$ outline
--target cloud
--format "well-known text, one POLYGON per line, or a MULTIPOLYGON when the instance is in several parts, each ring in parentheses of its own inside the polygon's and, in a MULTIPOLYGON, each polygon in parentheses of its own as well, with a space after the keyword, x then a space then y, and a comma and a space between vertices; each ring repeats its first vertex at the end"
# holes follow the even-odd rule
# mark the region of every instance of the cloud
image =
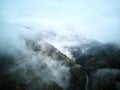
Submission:
MULTIPOLYGON (((37 83, 41 85, 44 84, 50 84, 50 85, 54 83, 58 85, 60 87, 64 88, 64 89, 68 87, 70 82, 70 76, 69 67, 62 63, 64 62, 57 60, 56 59, 58 58, 53 58, 47 55, 48 51, 46 45, 48 43, 43 43, 45 42, 46 34, 44 35, 42 32, 38 34, 37 30, 35 33, 30 33, 32 32, 28 30, 28 27, 26 28, 19 25, 14 24, 6 23, 1 22, 0 29, 1 27, 0 36, 0 51, 1 55, 3 53, 6 55, 10 55, 10 56, 15 58, 15 63, 18 65, 15 65, 11 68, 10 69, 11 72, 16 73, 18 74, 18 78, 20 78, 24 79, 26 83, 28 83, 33 82, 31 81, 35 79, 33 78, 37 78, 39 79, 35 82, 39 82, 37 83), (41 46, 41 51, 40 49, 39 53, 34 51, 33 48, 38 47, 41 46), (29 44, 26 44, 28 40, 29 41, 30 40, 29 44), (44 55, 43 53, 46 51, 46 52, 44 55), (39 36, 40 34, 40 38, 39 36), (34 44, 33 42, 34 40, 34 44)), ((54 57, 57 57, 55 53, 54 57)))
MULTIPOLYGON (((65 27, 74 29, 74 33, 85 36, 85 37, 94 39, 98 40, 102 42, 113 42, 119 44, 120 44, 119 38, 120 30, 119 32, 120 27, 119 23, 120 19, 120 13, 119 11, 120 7, 119 5, 120 1, 118 0, 110 0, 112 1, 105 0, 107 1, 101 0, 97 0, 99 1, 93 0, 90 1, 86 0, 82 1, 76 0, 73 2, 72 0, 68 0, 64 1, 63 0, 59 1, 51 0, 37 0, 31 1, 25 0, 27 1, 22 0, 20 1, 10 0, 12 1, 6 0, 2 0, 1 3, 1 17, 0 19, 4 21, 15 22, 22 22, 20 23, 26 22, 30 22, 40 24, 46 27, 58 28, 65 27)), ((62 30, 60 29, 59 33, 62 32, 64 33, 64 30, 60 31, 62 30)))

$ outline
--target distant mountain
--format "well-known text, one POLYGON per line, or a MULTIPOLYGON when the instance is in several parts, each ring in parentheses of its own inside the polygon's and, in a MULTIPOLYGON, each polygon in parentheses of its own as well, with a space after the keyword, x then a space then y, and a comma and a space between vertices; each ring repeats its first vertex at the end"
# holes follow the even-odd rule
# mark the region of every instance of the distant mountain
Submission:
POLYGON ((103 45, 102 43, 94 40, 88 40, 87 38, 86 42, 81 43, 76 46, 70 47, 69 50, 74 59, 76 59, 81 56, 90 52, 91 51, 91 53, 93 49, 93 53, 96 47, 97 48, 103 45), (92 50, 90 50, 91 49, 92 47, 92 50))

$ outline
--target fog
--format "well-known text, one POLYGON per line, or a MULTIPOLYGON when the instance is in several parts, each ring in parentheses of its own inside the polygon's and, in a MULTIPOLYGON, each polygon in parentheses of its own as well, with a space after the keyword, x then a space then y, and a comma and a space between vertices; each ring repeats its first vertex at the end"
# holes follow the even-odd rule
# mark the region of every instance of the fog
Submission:
MULTIPOLYGON (((120 35, 120 10, 119 12, 120 6, 120 1, 118 0, 83 0, 62 0, 58 1, 52 0, 19 0, 1 0, 0 3, 0 52, 5 53, 7 53, 16 56, 22 53, 21 55, 26 56, 30 61, 26 61, 27 63, 20 64, 20 66, 15 68, 26 68, 26 65, 26 64, 31 65, 34 70, 36 71, 34 75, 38 75, 41 78, 43 82, 53 82, 57 83, 60 87, 66 88, 69 84, 70 75, 69 72, 69 68, 64 65, 60 64, 62 63, 55 60, 51 60, 51 58, 45 56, 40 54, 40 56, 27 49, 27 48, 25 40, 33 40, 37 42, 39 42, 43 41, 51 44, 65 54, 70 57, 71 57, 70 53, 66 48, 66 47, 70 47, 82 44, 83 43, 89 43, 90 40, 94 40, 99 41, 105 43, 110 42, 115 43, 119 45, 120 43, 120 39, 119 41, 120 35), (44 69, 40 71, 39 70, 37 66, 41 66, 41 68, 44 64, 48 66, 44 69), (50 77, 52 78, 47 78, 43 76, 45 75, 49 75, 46 77, 50 77), (63 78, 65 78, 65 81, 63 82, 63 78), (56 66, 60 66, 59 68, 56 66), (40 62, 40 64, 37 63, 40 62)), ((26 74, 24 69, 23 74, 26 74)))
POLYGON ((26 28, 31 30, 26 30, 23 32, 27 32, 27 36, 35 35, 35 33, 41 34, 37 36, 45 36, 45 38, 49 39, 48 42, 52 44, 61 51, 66 53, 66 54, 70 56, 68 51, 63 48, 68 46, 75 45, 79 43, 84 43, 81 41, 86 41, 82 38, 84 37, 89 39, 93 39, 102 42, 111 42, 115 43, 119 45, 120 43, 119 37, 120 31, 119 32, 120 24, 120 11, 119 13, 120 5, 119 7, 120 1, 118 0, 105 0, 107 1, 101 0, 90 0, 92 1, 86 0, 73 0, 75 1, 69 0, 63 0, 59 1, 51 0, 30 0, 32 1, 26 0, 20 0, 18 1, 14 0, 8 1, 10 0, 1 0, 0 3, 1 16, 0 19, 1 21, 16 25, 27 26, 26 28), (77 38, 79 37, 80 39, 77 38))
MULTIPOLYGON (((96 39, 105 42, 111 42, 120 43, 119 38, 120 30, 119 32, 120 26, 120 10, 119 12, 120 7, 120 5, 119 7, 120 1, 118 0, 90 0, 92 1, 86 0, 73 0, 75 1, 69 0, 63 0, 59 1, 51 0, 30 0, 32 1, 26 0, 18 0, 20 1, 12 0, 1 0, 0 3, 1 3, 0 7, 1 11, 1 20, 5 20, 5 21, 21 23, 26 22, 28 23, 29 22, 40 24, 46 27, 68 28, 73 30, 75 32, 73 33, 78 33, 86 37, 96 39)), ((63 30, 62 30, 63 32, 65 31, 63 30)))
MULTIPOLYGON (((40 85, 45 84, 43 83, 50 85, 53 83, 55 83, 60 87, 64 88, 64 89, 68 87, 70 82, 70 76, 69 67, 62 63, 64 62, 55 59, 57 58, 56 54, 52 56, 54 56, 54 58, 47 56, 47 54, 43 54, 44 51, 46 51, 46 53, 50 53, 47 49, 44 39, 43 38, 42 40, 43 36, 39 36, 39 39, 36 33, 31 33, 28 29, 28 31, 24 28, 18 25, 2 22, 1 23, 0 43, 0 55, 4 54, 4 55, 8 56, 9 55, 14 58, 15 58, 15 61, 13 61, 19 65, 10 68, 9 70, 14 73, 14 72, 18 74, 20 78, 27 80, 26 82, 31 83, 34 78, 38 78, 36 82, 40 85), (39 44, 41 47, 41 51, 40 49, 39 53, 38 53, 32 50, 32 49, 36 47, 32 46, 31 46, 34 39, 35 41, 34 45, 35 44, 36 44, 38 48, 39 44), (28 73, 29 70, 31 70, 31 74, 28 73), (29 44, 27 44, 27 40, 28 41, 30 40, 29 44)), ((32 88, 35 86, 29 86, 32 88)), ((41 35, 40 33, 39 35, 41 35)))

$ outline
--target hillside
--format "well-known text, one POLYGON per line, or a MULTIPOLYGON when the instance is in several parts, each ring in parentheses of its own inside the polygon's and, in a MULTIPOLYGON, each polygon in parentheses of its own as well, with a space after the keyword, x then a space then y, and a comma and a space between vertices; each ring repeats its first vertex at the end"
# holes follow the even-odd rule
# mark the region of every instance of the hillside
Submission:
POLYGON ((26 49, 28 51, 22 52, 16 51, 17 54, 15 55, 16 54, 2 53, 1 51, 0 58, 0 90, 42 90, 73 90, 84 89, 85 81, 84 83, 85 78, 85 74, 83 70, 80 65, 77 65, 73 60, 69 59, 66 55, 62 54, 59 50, 54 47, 46 42, 36 42, 32 40, 27 40, 25 41, 26 49))
POLYGON ((120 90, 119 84, 120 82, 120 49, 117 45, 111 44, 104 44, 100 46, 95 46, 90 48, 87 52, 88 53, 81 54, 76 60, 77 63, 83 66, 86 72, 88 73, 89 77, 89 86, 90 90, 120 90))

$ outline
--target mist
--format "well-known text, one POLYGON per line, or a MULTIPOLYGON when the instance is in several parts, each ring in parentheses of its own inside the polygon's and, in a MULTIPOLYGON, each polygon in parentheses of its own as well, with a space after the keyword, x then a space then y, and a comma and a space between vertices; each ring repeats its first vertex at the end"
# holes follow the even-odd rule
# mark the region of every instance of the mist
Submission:
MULTIPOLYGON (((11 22, 24 23, 22 22, 37 24, 35 23, 42 25, 46 27, 61 28, 67 28, 71 29, 76 33, 83 36, 94 39, 104 42, 109 42, 120 43, 119 39, 120 30, 119 32, 120 20, 120 11, 119 13, 120 5, 119 7, 120 1, 118 0, 105 0, 107 1, 101 0, 95 0, 87 1, 89 0, 81 1, 83 0, 77 1, 79 0, 71 1, 73 0, 67 1, 69 0, 63 1, 64 0, 59 1, 49 0, 40 0, 42 1, 36 0, 32 1, 26 0, 27 1, 22 0, 20 1, 10 0, 12 1, 6 0, 1 0, 1 20, 11 22)), ((65 31, 63 30, 61 31, 59 31, 59 33, 63 31, 65 31)), ((43 31, 44 33, 44 30, 40 30, 43 31)))
MULTIPOLYGON (((97 0, 99 1, 94 0, 90 1, 86 0, 85 1, 79 0, 81 1, 76 0, 73 2, 72 0, 68 1, 69 0, 64 1, 44 0, 41 1, 37 0, 32 1, 26 0, 27 1, 22 0, 20 1, 10 0, 12 1, 6 0, 1 0, 1 7, 0 5, 1 15, 0 20, 11 24, 20 25, 25 28, 31 30, 23 30, 25 35, 23 35, 28 37, 31 36, 31 39, 35 34, 39 34, 37 35, 39 39, 39 35, 40 36, 45 39, 47 39, 46 41, 50 43, 60 50, 62 52, 66 52, 64 53, 70 57, 71 57, 68 50, 67 50, 63 47, 68 47, 76 45, 80 45, 78 44, 86 41, 85 38, 90 39, 91 39, 105 43, 111 42, 110 43, 120 44, 119 36, 120 32, 119 30, 120 26, 120 14, 119 10, 120 8, 119 4, 120 4, 119 0, 105 0, 107 1, 101 0, 97 0)), ((8 33, 11 32, 10 30, 8 33)))
POLYGON ((58 61, 46 56, 46 55, 42 54, 42 51, 38 54, 33 51, 31 46, 27 46, 26 43, 27 40, 31 40, 36 42, 37 44, 42 46, 42 50, 46 48, 44 43, 48 43, 52 45, 70 58, 72 58, 73 59, 71 54, 69 50, 69 48, 80 45, 85 44, 86 44, 92 41, 96 41, 102 43, 114 43, 118 45, 120 45, 119 35, 120 35, 120 1, 118 0, 90 0, 92 1, 86 0, 73 0, 75 1, 69 0, 63 0, 59 1, 51 0, 36 0, 32 1, 26 0, 18 0, 20 1, 12 0, 1 0, 0 3, 0 53, 11 55, 15 58, 15 62, 19 65, 9 69, 12 72, 19 72, 19 70, 22 70, 21 74, 22 78, 28 78, 29 82, 31 82, 34 77, 30 78, 26 73, 30 66, 34 71, 33 73, 35 77, 39 78, 42 82, 40 82, 40 84, 44 83, 51 84, 51 82, 55 83, 59 86, 65 89, 69 86, 70 74, 69 69, 71 69, 62 63, 63 62, 58 61))
MULTIPOLYGON (((0 55, 4 55, 13 57, 14 58, 13 62, 17 64, 17 67, 16 65, 9 68, 9 71, 13 73, 17 73, 21 79, 23 79, 22 78, 27 80, 26 82, 28 83, 33 82, 31 81, 35 79, 33 78, 38 78, 37 82, 41 85, 46 84, 50 85, 53 83, 57 84, 58 86, 63 88, 64 89, 68 87, 70 83, 70 76, 69 67, 61 62, 63 61, 56 60, 57 55, 52 55, 55 57, 53 58, 52 58, 42 53, 45 52, 50 53, 47 49, 46 45, 46 41, 44 40, 46 36, 42 34, 39 32, 41 34, 34 33, 30 33, 32 32, 23 27, 19 25, 2 22, 1 21, 1 25, 0 42, 0 55), (37 45, 37 47, 40 45, 41 47, 41 49, 38 54, 37 52, 33 51, 33 47, 34 49, 37 45), (28 72, 30 69, 35 71, 32 72, 32 77, 31 75, 30 77, 28 72), (35 46, 32 45, 33 41, 35 46), (38 38, 38 35, 42 35, 40 36, 38 38), (30 43, 27 43, 28 42, 30 43)), ((28 86, 32 88, 35 86, 28 86)))

